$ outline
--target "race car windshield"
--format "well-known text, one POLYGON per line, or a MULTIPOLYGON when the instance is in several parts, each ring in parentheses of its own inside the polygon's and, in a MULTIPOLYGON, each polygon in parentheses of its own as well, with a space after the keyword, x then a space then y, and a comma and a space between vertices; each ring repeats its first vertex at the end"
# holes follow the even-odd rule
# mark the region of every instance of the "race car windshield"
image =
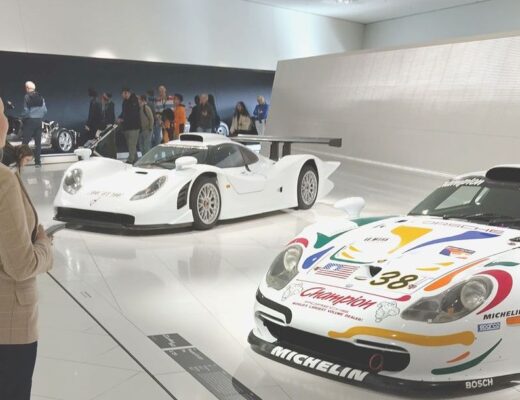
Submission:
POLYGON ((172 170, 175 169, 175 162, 178 158, 186 156, 195 157, 199 164, 204 164, 208 157, 208 149, 205 147, 177 146, 157 146, 144 155, 135 165, 136 167, 147 168, 163 168, 172 170))
POLYGON ((421 215, 438 216, 447 219, 461 219, 495 225, 520 227, 520 184, 495 181, 480 177, 471 177, 466 179, 449 181, 437 189, 412 210, 408 215, 421 215))

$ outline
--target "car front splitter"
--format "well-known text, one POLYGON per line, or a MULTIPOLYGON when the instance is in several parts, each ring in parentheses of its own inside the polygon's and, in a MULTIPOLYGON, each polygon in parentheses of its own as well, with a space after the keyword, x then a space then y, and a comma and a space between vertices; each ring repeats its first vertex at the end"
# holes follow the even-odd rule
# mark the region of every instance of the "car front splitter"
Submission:
POLYGON ((251 331, 247 340, 254 351, 266 357, 289 366, 326 378, 353 385, 383 392, 390 392, 404 396, 416 398, 443 398, 447 395, 452 396, 459 396, 496 390, 516 385, 515 381, 520 381, 520 373, 503 376, 461 381, 419 381, 402 379, 383 375, 349 366, 346 359, 344 365, 328 359, 316 352, 306 349, 298 348, 287 343, 280 342, 270 343, 258 337, 251 331))

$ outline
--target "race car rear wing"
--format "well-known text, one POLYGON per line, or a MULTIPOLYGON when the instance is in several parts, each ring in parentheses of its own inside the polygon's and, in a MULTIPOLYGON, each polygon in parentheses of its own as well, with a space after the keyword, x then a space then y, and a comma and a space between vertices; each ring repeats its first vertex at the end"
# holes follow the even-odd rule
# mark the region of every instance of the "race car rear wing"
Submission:
POLYGON ((280 158, 279 153, 279 144, 283 143, 282 152, 282 157, 291 154, 291 146, 293 143, 312 144, 322 144, 334 147, 342 147, 342 139, 340 138, 294 137, 257 136, 255 135, 239 135, 230 139, 240 143, 255 143, 264 142, 271 143, 270 152, 270 159, 276 161, 280 158))

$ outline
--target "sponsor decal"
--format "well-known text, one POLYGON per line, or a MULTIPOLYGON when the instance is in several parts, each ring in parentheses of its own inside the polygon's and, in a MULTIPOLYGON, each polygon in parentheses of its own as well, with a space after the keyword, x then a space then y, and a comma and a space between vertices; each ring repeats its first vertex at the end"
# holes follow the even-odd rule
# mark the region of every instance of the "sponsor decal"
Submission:
POLYGON ((378 308, 375 315, 375 321, 378 323, 382 322, 385 319, 389 317, 394 317, 399 315, 400 314, 400 310, 397 306, 397 304, 394 300, 394 302, 382 302, 378 304, 378 308))
POLYGON ((108 197, 117 198, 122 196, 123 194, 124 193, 119 193, 103 191, 92 191, 88 194, 95 196, 98 196, 106 198, 108 197))
POLYGON ((445 188, 446 187, 457 187, 457 188, 461 186, 481 186, 485 181, 484 179, 478 178, 466 178, 468 179, 455 180, 451 180, 444 183, 441 187, 445 188))
POLYGON ((348 265, 336 263, 329 263, 324 266, 316 269, 315 274, 318 275, 327 276, 340 279, 346 279, 352 275, 353 273, 357 271, 359 267, 355 266, 348 265))
POLYGON ((454 257, 461 259, 466 259, 471 255, 475 253, 475 251, 461 248, 452 246, 449 246, 445 248, 439 253, 442 255, 454 257))
POLYGON ((370 285, 377 286, 383 285, 390 289, 400 289, 407 288, 411 282, 415 282, 419 279, 419 275, 407 275, 401 276, 401 274, 398 270, 385 273, 381 274, 377 279, 370 281, 370 285))
POLYGON ((116 193, 103 191, 91 191, 89 194, 93 196, 98 196, 95 198, 90 200, 90 206, 92 206, 96 203, 102 199, 113 198, 111 199, 116 199, 122 196, 124 194, 120 193, 116 193))
POLYGON ((385 242, 389 241, 389 238, 387 237, 368 237, 363 240, 365 242, 385 242))
POLYGON ((472 390, 486 388, 492 387, 494 383, 492 378, 485 378, 487 379, 482 379, 470 381, 465 381, 465 386, 467 390, 472 390))
POLYGON ((499 330, 501 329, 501 323, 499 322, 494 322, 496 323, 491 323, 479 324, 478 327, 478 332, 485 332, 499 330))
POLYGON ((520 316, 520 310, 516 309, 518 310, 512 310, 501 312, 484 314, 483 318, 485 320, 499 319, 520 316))
POLYGON ((300 281, 299 283, 294 283, 287 287, 286 289, 282 295, 282 301, 284 301, 291 297, 292 297, 299 294, 303 291, 303 285, 300 281))
POLYGON ((423 222, 424 224, 433 225, 437 225, 461 229, 466 229, 474 231, 478 231, 490 233, 498 236, 503 234, 505 230, 490 227, 475 225, 465 223, 461 222, 461 223, 445 220, 428 220, 423 222))
POLYGON ((339 377, 352 381, 363 382, 369 372, 344 366, 309 356, 280 346, 275 346, 270 353, 273 356, 302 367, 339 377))
POLYGON ((377 301, 370 300, 361 295, 359 296, 345 295, 341 295, 331 291, 327 291, 324 287, 314 287, 305 290, 300 293, 301 297, 314 299, 329 302, 335 306, 342 305, 346 305, 353 308, 361 308, 366 310, 377 304, 377 301))

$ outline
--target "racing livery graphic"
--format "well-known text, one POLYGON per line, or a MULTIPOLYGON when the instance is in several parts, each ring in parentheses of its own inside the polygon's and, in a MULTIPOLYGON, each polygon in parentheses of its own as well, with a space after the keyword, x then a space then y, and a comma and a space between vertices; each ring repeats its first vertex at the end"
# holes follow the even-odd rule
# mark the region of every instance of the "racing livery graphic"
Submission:
POLYGON ((248 337, 252 348, 260 354, 293 367, 339 381, 378 389, 411 392, 425 390, 439 393, 474 392, 499 388, 520 379, 520 349, 516 339, 520 333, 520 176, 520 167, 503 166, 453 179, 435 190, 406 216, 347 219, 340 223, 323 222, 308 227, 285 247, 273 262, 257 291, 255 310, 255 326, 248 337))

